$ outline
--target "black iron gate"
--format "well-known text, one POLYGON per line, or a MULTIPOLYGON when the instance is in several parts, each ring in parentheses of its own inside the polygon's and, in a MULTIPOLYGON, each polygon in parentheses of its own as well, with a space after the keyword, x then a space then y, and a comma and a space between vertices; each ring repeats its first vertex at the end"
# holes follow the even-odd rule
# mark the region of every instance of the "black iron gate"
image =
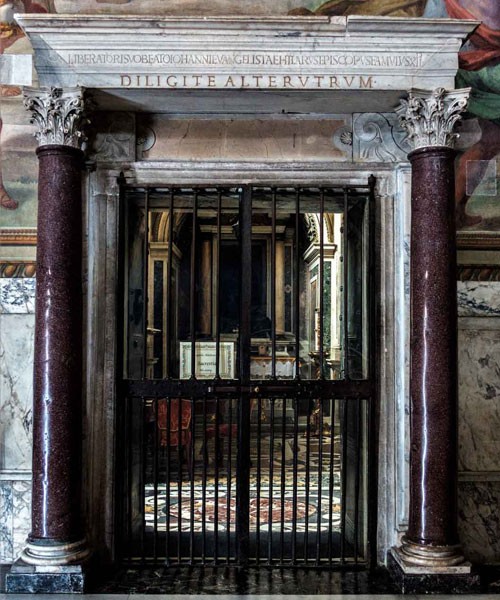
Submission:
POLYGON ((311 187, 143 188, 122 186, 123 325, 123 360, 118 377, 118 553, 124 561, 151 561, 167 564, 209 564, 328 565, 365 564, 369 559, 370 427, 374 394, 373 199, 374 178, 364 187, 311 187))

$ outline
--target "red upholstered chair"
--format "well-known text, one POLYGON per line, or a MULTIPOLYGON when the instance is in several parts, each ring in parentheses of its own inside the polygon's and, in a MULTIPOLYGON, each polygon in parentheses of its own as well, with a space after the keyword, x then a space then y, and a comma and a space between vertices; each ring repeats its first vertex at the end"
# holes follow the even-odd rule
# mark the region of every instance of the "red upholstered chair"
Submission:
POLYGON ((192 436, 191 431, 192 409, 192 404, 190 400, 182 399, 170 399, 170 408, 168 408, 168 399, 159 399, 158 404, 158 427, 160 435, 160 446, 164 447, 169 446, 174 449, 179 446, 185 451, 190 477, 192 479, 192 436))

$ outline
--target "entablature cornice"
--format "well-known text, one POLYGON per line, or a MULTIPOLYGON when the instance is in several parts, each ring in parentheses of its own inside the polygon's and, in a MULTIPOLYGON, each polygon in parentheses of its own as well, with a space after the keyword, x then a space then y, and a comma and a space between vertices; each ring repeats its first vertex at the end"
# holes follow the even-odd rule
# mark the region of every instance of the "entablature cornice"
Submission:
POLYGON ((40 84, 45 86, 111 89, 220 90, 327 91, 372 91, 445 88, 452 89, 458 65, 458 51, 463 41, 476 26, 477 22, 443 19, 411 19, 380 17, 217 17, 212 18, 90 15, 22 15, 15 16, 32 42, 40 84))

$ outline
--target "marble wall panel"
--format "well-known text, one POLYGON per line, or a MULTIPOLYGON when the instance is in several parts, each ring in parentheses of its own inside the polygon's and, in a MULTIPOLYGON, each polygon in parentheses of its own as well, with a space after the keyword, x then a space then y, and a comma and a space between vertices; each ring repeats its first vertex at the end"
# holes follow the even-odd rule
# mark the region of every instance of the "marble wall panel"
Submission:
POLYGON ((352 153, 351 115, 328 118, 307 119, 253 118, 200 118, 196 119, 172 118, 165 115, 143 115, 138 119, 137 142, 137 160, 197 160, 201 159, 220 160, 266 160, 275 161, 294 160, 345 161, 350 160, 352 153))
POLYGON ((487 282, 468 281, 464 282, 458 282, 457 287, 458 313, 460 317, 500 317, 500 282, 487 282))
POLYGON ((34 315, 30 314, 23 315, 3 314, 0 318, 0 470, 29 470, 31 466, 32 404, 32 391, 34 320, 34 315))
POLYGON ((5 562, 10 562, 13 557, 13 511, 12 488, 12 482, 8 481, 0 481, 0 563, 5 562))
POLYGON ((13 514, 12 521, 13 533, 12 538, 13 558, 17 559, 26 543, 26 540, 31 528, 31 480, 18 480, 12 482, 12 500, 13 514))
POLYGON ((459 537, 464 549, 467 559, 475 563, 500 563, 500 512, 498 508, 500 501, 500 481, 483 482, 473 481, 464 481, 459 484, 458 502, 459 506, 459 518, 458 523, 459 537))
POLYGON ((0 314, 30 314, 34 313, 35 297, 35 278, 0 278, 0 314))
POLYGON ((464 471, 500 471, 500 330, 466 330, 459 331, 459 470, 464 471))

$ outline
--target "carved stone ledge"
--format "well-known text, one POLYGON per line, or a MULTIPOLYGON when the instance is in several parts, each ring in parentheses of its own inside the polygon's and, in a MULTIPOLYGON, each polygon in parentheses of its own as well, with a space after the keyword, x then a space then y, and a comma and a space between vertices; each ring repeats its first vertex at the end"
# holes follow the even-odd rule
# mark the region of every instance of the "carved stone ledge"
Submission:
POLYGON ((396 110, 401 126, 407 131, 409 139, 414 149, 436 146, 444 146, 453 148, 458 135, 453 131, 456 124, 462 117, 463 113, 466 109, 470 92, 470 88, 448 91, 443 88, 438 88, 433 91, 417 90, 410 90, 408 100, 402 99, 400 105, 396 110))
POLYGON ((89 121, 85 115, 85 109, 84 92, 82 88, 64 89, 53 87, 49 89, 23 88, 24 105, 32 115, 31 122, 36 125, 38 129, 34 135, 40 146, 53 144, 58 145, 64 145, 79 148, 87 140, 82 130, 89 121))

